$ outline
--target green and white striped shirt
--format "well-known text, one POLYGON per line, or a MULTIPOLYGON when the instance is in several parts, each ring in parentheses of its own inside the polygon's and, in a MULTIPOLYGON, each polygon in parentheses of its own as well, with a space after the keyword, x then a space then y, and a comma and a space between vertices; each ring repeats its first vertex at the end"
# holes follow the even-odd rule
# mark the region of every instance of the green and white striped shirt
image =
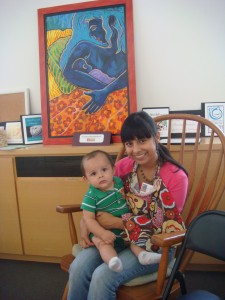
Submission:
MULTIPOLYGON (((130 211, 125 199, 123 183, 121 179, 118 177, 114 176, 114 190, 104 191, 102 191, 90 185, 88 192, 85 195, 82 202, 81 209, 96 213, 102 211, 110 213, 114 216, 119 217, 120 217, 124 214, 130 212, 130 211)), ((121 230, 117 229, 113 229, 112 231, 116 234, 117 238, 118 238, 122 239, 120 237, 121 230)))

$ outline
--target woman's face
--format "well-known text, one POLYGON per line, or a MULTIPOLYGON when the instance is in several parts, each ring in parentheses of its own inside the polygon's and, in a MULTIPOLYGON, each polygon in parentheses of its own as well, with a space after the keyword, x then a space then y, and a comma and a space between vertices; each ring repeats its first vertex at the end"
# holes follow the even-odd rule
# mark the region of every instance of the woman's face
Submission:
POLYGON ((156 149, 156 144, 157 142, 155 138, 145 138, 141 139, 135 139, 128 142, 125 142, 125 148, 128 155, 131 158, 137 163, 141 165, 143 165, 151 163, 155 163, 158 158, 157 152, 156 149))

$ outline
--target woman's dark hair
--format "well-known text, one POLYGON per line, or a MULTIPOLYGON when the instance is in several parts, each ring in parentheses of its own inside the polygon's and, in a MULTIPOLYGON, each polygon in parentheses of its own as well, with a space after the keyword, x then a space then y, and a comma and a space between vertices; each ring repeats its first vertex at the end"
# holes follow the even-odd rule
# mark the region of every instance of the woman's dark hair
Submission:
MULTIPOLYGON (((156 139, 156 137, 158 130, 157 124, 154 121, 150 115, 143 111, 139 111, 131 114, 127 117, 122 126, 121 131, 121 139, 123 143, 128 142, 135 139, 154 138, 156 139)), ((183 166, 173 158, 170 152, 164 145, 159 142, 158 145, 158 159, 161 165, 162 164, 168 161, 184 171, 187 175, 187 172, 183 166)))
POLYGON ((94 158, 99 154, 101 154, 105 156, 108 160, 110 163, 113 169, 114 165, 114 162, 112 158, 107 152, 100 150, 95 150, 87 154, 82 158, 81 163, 81 170, 82 176, 85 176, 84 162, 87 160, 94 158))

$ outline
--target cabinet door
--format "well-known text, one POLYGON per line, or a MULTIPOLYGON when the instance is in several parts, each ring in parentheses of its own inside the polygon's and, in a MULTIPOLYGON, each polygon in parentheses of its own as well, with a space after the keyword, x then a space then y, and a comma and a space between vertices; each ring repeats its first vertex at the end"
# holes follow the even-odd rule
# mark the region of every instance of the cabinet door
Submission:
POLYGON ((7 157, 1 157, 0 160, 0 253, 15 254, 22 254, 23 252, 22 247, 20 227, 18 210, 16 194, 15 181, 13 163, 13 158, 7 157))
MULTIPOLYGON (((70 204, 81 203, 83 196, 87 189, 87 185, 81 177, 68 178, 64 177, 49 177, 51 178, 35 177, 31 178, 19 177, 17 180, 18 198, 21 217, 21 225, 23 234, 24 248, 25 255, 35 255, 56 257, 60 257, 71 252, 72 245, 70 240, 67 215, 58 213, 56 211, 56 204, 70 204)), ((81 214, 80 212, 76 222, 79 229, 79 222, 81 214)))

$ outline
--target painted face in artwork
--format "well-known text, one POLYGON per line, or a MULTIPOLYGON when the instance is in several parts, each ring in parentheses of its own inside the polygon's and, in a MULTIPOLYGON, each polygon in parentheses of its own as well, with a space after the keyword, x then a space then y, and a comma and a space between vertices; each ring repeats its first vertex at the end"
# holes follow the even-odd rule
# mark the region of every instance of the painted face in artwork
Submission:
POLYGON ((106 33, 103 27, 102 20, 97 18, 90 20, 89 23, 90 36, 93 37, 100 42, 105 43, 107 42, 105 36, 106 38, 106 33))

